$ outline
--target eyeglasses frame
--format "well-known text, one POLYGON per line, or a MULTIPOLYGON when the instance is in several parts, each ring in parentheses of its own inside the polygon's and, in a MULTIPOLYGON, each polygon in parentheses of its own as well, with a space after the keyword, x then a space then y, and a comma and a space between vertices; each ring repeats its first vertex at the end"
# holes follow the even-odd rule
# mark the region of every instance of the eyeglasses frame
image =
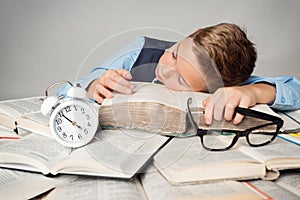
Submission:
POLYGON ((250 146, 254 147, 258 147, 266 145, 272 142, 277 136, 279 132, 279 131, 283 125, 283 120, 280 118, 276 116, 265 113, 258 111, 246 108, 236 107, 235 109, 234 116, 237 112, 238 113, 245 116, 253 117, 264 120, 270 121, 272 122, 253 127, 243 130, 220 129, 203 129, 199 128, 193 117, 191 113, 190 106, 189 106, 192 102, 192 98, 188 98, 187 102, 188 116, 189 119, 192 126, 196 132, 196 135, 200 137, 202 145, 206 150, 213 151, 223 151, 228 150, 234 146, 240 137, 246 137, 247 142, 250 146), (233 139, 231 144, 227 147, 225 148, 217 149, 209 148, 204 145, 203 136, 207 134, 210 131, 220 131, 233 132, 235 135, 233 139), (250 142, 249 135, 252 131, 266 126, 273 125, 273 124, 277 125, 276 130, 276 132, 272 132, 273 135, 271 139, 261 144, 253 144, 250 142))

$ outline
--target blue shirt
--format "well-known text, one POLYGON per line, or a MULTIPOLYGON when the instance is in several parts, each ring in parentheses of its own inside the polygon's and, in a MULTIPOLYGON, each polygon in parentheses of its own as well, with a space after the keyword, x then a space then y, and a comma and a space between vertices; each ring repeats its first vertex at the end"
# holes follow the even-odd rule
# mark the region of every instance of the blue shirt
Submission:
MULTIPOLYGON (((116 70, 123 69, 131 71, 133 65, 137 59, 145 43, 145 38, 141 36, 140 37, 136 37, 133 41, 111 56, 101 65, 93 69, 88 76, 82 78, 75 83, 80 83, 81 87, 86 89, 92 81, 98 78, 104 74, 107 70, 112 69, 116 70)), ((289 77, 285 76, 273 78, 265 77, 251 76, 245 84, 252 84, 261 82, 265 82, 276 86, 276 99, 270 107, 280 110, 292 110, 300 108, 300 81, 293 77, 289 77)), ((65 94, 69 87, 69 85, 64 85, 58 93, 58 95, 65 94)))

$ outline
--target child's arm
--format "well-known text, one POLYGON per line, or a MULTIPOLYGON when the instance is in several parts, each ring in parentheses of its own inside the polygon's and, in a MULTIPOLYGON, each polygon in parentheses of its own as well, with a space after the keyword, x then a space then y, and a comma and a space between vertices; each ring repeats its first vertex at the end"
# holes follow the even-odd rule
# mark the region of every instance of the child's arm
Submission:
MULTIPOLYGON (((210 98, 206 99, 203 103, 206 108, 205 111, 205 117, 206 123, 210 124, 212 119, 221 120, 223 117, 227 120, 232 120, 233 113, 235 106, 245 107, 249 107, 254 105, 258 103, 265 103, 269 104, 273 108, 279 110, 294 110, 300 108, 300 81, 293 77, 285 77, 287 76, 272 78, 265 78, 253 76, 247 82, 248 85, 233 87, 221 88, 214 93, 210 98)), ((242 121, 242 116, 238 115, 233 119, 233 123, 238 123, 242 121)))

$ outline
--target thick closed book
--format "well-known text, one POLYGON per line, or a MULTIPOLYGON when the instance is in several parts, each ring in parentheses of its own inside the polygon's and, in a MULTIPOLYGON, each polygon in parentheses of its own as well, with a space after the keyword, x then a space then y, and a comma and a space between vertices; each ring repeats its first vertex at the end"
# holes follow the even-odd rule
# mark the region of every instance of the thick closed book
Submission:
POLYGON ((193 97, 193 107, 198 107, 198 105, 202 105, 202 101, 210 95, 205 93, 183 92, 174 91, 166 88, 164 85, 150 83, 136 82, 134 84, 134 90, 132 95, 127 95, 116 93, 115 92, 112 99, 105 99, 100 107, 99 114, 99 121, 102 126, 122 127, 132 129, 139 129, 158 132, 168 135, 185 133, 187 129, 187 107, 186 102, 189 97, 193 97))
MULTIPOLYGON (((189 129, 191 128, 187 113, 187 102, 190 97, 192 100, 190 107, 193 115, 199 127, 204 129, 221 128, 225 128, 233 130, 243 130, 253 126, 253 124, 264 123, 266 121, 250 118, 252 117, 245 117, 242 123, 235 125, 231 122, 225 121, 215 121, 209 126, 204 123, 204 109, 202 102, 212 94, 200 92, 192 92, 174 91, 167 88, 163 85, 150 83, 136 82, 134 84, 134 90, 132 95, 127 95, 116 93, 113 94, 113 98, 109 99, 105 99, 99 109, 99 122, 102 127, 119 127, 131 129, 138 129, 150 131, 159 132, 164 135, 168 135, 180 137, 190 136, 196 134, 189 129)), ((278 115, 273 111, 265 104, 261 104, 250 108, 252 109, 273 115, 278 115)))

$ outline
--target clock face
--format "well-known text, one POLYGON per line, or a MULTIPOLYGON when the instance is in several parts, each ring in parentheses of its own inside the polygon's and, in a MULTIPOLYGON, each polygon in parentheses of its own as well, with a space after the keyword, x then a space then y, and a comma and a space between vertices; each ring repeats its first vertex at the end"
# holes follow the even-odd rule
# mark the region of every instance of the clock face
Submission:
POLYGON ((94 108, 86 102, 79 100, 74 99, 72 100, 68 100, 62 103, 55 109, 51 115, 50 120, 50 128, 56 140, 65 146, 72 147, 78 147, 82 146, 86 144, 92 140, 96 132, 98 125, 98 115, 94 108))

